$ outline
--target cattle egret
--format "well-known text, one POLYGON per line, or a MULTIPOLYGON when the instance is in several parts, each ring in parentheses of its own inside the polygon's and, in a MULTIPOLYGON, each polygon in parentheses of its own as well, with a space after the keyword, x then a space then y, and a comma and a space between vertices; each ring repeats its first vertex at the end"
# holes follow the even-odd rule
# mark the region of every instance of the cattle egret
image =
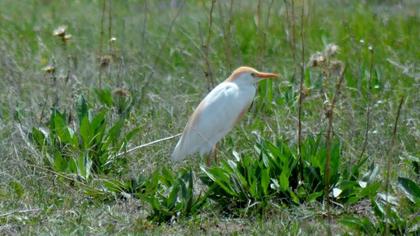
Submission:
MULTIPOLYGON (((181 160, 190 155, 199 152, 201 156, 210 153, 215 154, 216 145, 234 126, 247 110, 251 104, 255 96, 258 82, 264 79, 273 78, 277 77, 277 74, 260 72, 253 68, 249 67, 239 67, 223 82, 218 85, 202 100, 189 119, 185 128, 172 154, 172 160, 181 160)), ((208 162, 210 161, 210 156, 208 162)))

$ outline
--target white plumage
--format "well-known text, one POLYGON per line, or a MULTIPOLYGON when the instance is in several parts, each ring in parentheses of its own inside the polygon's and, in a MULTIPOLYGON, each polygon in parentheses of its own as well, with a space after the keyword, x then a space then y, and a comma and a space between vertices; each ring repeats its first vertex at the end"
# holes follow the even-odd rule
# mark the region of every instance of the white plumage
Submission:
POLYGON ((172 155, 172 160, 182 160, 187 156, 198 152, 202 155, 209 153, 220 140, 233 128, 235 124, 246 111, 249 107, 256 93, 257 82, 264 78, 272 78, 278 75, 270 73, 262 73, 250 67, 240 67, 233 72, 231 76, 212 90, 200 103, 190 118, 184 130, 182 135, 175 148, 172 155))

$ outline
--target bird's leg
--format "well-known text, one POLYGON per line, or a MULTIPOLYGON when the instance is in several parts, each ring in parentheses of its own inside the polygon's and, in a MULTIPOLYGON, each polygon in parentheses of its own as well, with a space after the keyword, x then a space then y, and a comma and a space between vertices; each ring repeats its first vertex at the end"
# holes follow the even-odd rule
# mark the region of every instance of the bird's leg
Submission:
POLYGON ((212 154, 211 152, 207 157, 206 163, 209 168, 211 163, 211 158, 212 154))
POLYGON ((219 163, 217 155, 218 145, 217 143, 213 146, 212 153, 214 155, 212 155, 214 159, 216 164, 220 164, 219 163))
POLYGON ((217 151, 217 145, 218 144, 214 145, 210 153, 207 158, 207 166, 210 166, 211 165, 211 161, 213 158, 216 162, 217 163, 218 163, 216 149, 217 151))

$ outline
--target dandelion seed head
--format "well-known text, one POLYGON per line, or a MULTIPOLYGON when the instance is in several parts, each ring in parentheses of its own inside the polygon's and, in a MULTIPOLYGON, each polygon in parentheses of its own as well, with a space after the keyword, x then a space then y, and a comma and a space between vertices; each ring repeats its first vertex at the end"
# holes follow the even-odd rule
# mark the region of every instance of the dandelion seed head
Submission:
POLYGON ((335 44, 328 44, 325 49, 324 52, 326 56, 330 57, 335 55, 339 51, 339 47, 335 44))

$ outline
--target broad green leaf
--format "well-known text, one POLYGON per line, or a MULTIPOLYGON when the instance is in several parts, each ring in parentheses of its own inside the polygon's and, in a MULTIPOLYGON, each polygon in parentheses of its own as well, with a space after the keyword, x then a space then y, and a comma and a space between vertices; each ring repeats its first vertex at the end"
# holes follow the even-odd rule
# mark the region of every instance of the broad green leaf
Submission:
POLYGON ((234 157, 236 162, 239 162, 241 158, 240 157, 239 153, 238 153, 234 150, 233 149, 232 153, 234 157))
POLYGON ((65 172, 67 169, 67 158, 63 157, 60 152, 55 152, 53 161, 54 161, 53 165, 53 169, 56 171, 61 172, 65 172))
POLYGON ((261 173, 261 186, 265 195, 269 194, 268 193, 268 188, 270 183, 269 168, 265 169, 263 169, 261 173))
POLYGON ((79 130, 82 141, 82 144, 85 149, 88 149, 93 138, 93 133, 87 116, 84 116, 81 121, 79 130))
POLYGON ((377 234, 376 228, 375 226, 368 218, 364 217, 360 218, 361 217, 345 216, 340 220, 340 223, 350 228, 359 232, 362 232, 368 235, 373 235, 377 234))
POLYGON ((297 195, 291 190, 289 189, 288 191, 290 196, 292 200, 295 204, 299 204, 299 199, 297 195))
POLYGON ((84 159, 85 165, 85 178, 88 179, 89 179, 91 174, 92 170, 93 161, 90 159, 88 155, 86 155, 84 159))
POLYGON ((177 183, 174 184, 174 185, 170 187, 170 191, 166 202, 166 205, 169 209, 175 206, 176 200, 177 202, 178 194, 180 189, 180 185, 177 183))
POLYGON ((91 142, 94 142, 89 146, 95 145, 99 145, 103 144, 103 138, 105 134, 106 124, 107 124, 105 119, 106 113, 107 112, 103 111, 95 115, 90 123, 90 127, 92 138, 91 142))
POLYGON ((42 148, 46 143, 46 139, 44 134, 40 129, 33 127, 32 129, 31 136, 32 140, 38 145, 38 148, 42 148))
POLYGON ((104 125, 105 122, 106 112, 107 111, 103 110, 95 115, 90 123, 91 125, 91 129, 97 134, 99 130, 101 130, 104 125))
POLYGON ((231 169, 235 170, 237 167, 237 165, 234 161, 230 160, 229 160, 227 161, 228 165, 232 168, 231 169))
POLYGON ((289 177, 288 172, 287 174, 284 170, 280 175, 279 179, 280 187, 281 191, 287 191, 289 187, 289 177))
MULTIPOLYGON (((364 156, 366 157, 363 157, 357 161, 357 162, 353 167, 352 165, 351 174, 353 176, 349 176, 350 178, 355 179, 359 177, 360 170, 361 168, 364 164, 369 158, 369 156, 364 156)), ((369 182, 368 180, 367 182, 369 182)))
POLYGON ((117 143, 124 140, 122 140, 119 139, 124 124, 124 120, 122 119, 121 119, 115 123, 109 130, 107 136, 107 142, 116 143, 117 143))
POLYGON ((80 95, 78 98, 76 110, 77 110, 78 119, 79 123, 81 122, 84 117, 87 117, 89 120, 89 111, 87 103, 84 97, 85 96, 80 95))
POLYGON ((380 182, 372 182, 374 183, 370 183, 364 188, 359 192, 359 195, 363 197, 367 197, 369 198, 374 197, 377 193, 381 185, 380 182))
POLYGON ((317 191, 319 192, 315 192, 310 194, 309 195, 307 199, 309 202, 313 202, 320 198, 322 195, 323 197, 323 191, 317 191))
POLYGON ((87 154, 83 154, 76 158, 76 162, 77 172, 78 176, 86 180, 86 168, 85 155, 87 154))
POLYGON ((373 163, 369 166, 369 167, 368 171, 363 175, 362 180, 367 182, 369 183, 373 181, 376 177, 379 172, 379 167, 373 163))
POLYGON ((114 179, 108 179, 103 182, 104 187, 109 191, 117 193, 123 191, 124 189, 124 183, 118 180, 114 179))
POLYGON ((113 103, 112 92, 110 89, 95 89, 95 92, 100 102, 105 105, 109 107, 111 107, 113 103))
POLYGON ((378 201, 374 200, 371 200, 371 202, 375 215, 381 218, 383 218, 385 214, 385 212, 382 205, 378 201))
POLYGON ((61 115, 55 115, 54 118, 53 123, 54 121, 54 130, 61 141, 61 142, 70 144, 71 142, 72 144, 72 137, 64 117, 61 115))
POLYGON ((250 182, 249 192, 252 198, 257 199, 259 199, 258 186, 259 183, 258 183, 256 179, 254 179, 254 180, 250 182))
POLYGON ((407 178, 402 177, 398 177, 398 186, 403 192, 408 199, 412 202, 418 204, 420 200, 420 187, 413 181, 407 178))
POLYGON ((202 171, 212 180, 214 181, 214 183, 221 187, 221 188, 229 194, 234 196, 238 196, 238 194, 232 190, 232 189, 229 185, 229 177, 223 170, 216 167, 206 170, 206 169, 202 167, 202 171))
POLYGON ((161 171, 161 175, 160 179, 165 185, 169 186, 173 185, 176 181, 176 177, 174 173, 167 168, 165 166, 161 171))

